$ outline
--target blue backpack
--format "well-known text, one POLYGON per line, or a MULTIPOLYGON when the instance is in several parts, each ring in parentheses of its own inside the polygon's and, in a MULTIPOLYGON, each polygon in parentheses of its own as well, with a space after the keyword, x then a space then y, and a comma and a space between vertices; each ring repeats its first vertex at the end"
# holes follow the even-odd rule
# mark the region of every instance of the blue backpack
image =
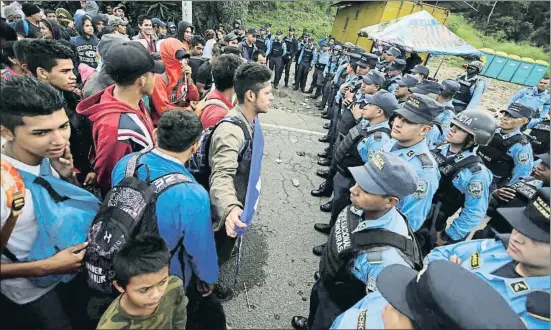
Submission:
MULTIPOLYGON (((26 19, 22 19, 24 28, 24 36, 27 37, 28 37, 29 31, 29 24, 27 20, 26 19)), ((10 22, 9 25, 13 28, 15 29, 15 24, 18 22, 10 22)))
MULTIPOLYGON (((85 242, 92 222, 100 206, 100 201, 91 193, 74 185, 53 176, 49 160, 45 158, 41 163, 39 176, 17 169, 19 174, 23 181, 24 185, 21 190, 29 189, 32 193, 32 198, 39 230, 28 257, 24 260, 19 260, 5 247, 1 253, 14 262, 31 262, 50 258, 60 251, 85 242)), ((76 274, 61 274, 38 277, 30 277, 29 279, 36 287, 47 287, 60 282, 67 283, 73 279, 76 274)), ((19 205, 21 210, 24 204, 24 193, 23 200, 8 206, 14 211, 19 208, 13 206, 19 205)), ((9 172, 2 170, 2 176, 8 175, 14 177, 14 166, 9 172)), ((17 219, 16 215, 6 239, 6 244, 17 219)), ((2 237, 6 229, 2 228, 2 237)), ((7 160, 2 159, 3 166, 7 160)), ((9 203, 11 197, 7 194, 9 203)), ((4 227, 10 222, 9 218, 4 227)))

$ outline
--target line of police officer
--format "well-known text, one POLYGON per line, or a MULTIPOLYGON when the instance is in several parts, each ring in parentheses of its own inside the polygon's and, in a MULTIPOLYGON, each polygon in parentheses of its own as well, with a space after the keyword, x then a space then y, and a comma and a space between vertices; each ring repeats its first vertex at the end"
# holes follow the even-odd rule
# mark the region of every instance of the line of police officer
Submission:
POLYGON ((402 316, 404 326, 414 325, 423 328, 470 327, 491 328, 502 327, 519 328, 523 325, 515 315, 522 317, 525 325, 549 328, 549 273, 551 266, 549 251, 549 153, 542 155, 535 170, 531 139, 521 132, 536 110, 521 103, 512 103, 501 114, 500 126, 489 112, 471 107, 473 100, 478 102, 482 78, 478 76, 481 66, 475 60, 468 65, 466 75, 439 83, 428 78, 428 68, 418 65, 412 70, 411 75, 401 76, 404 67, 398 49, 391 48, 380 56, 364 53, 358 58, 350 54, 351 45, 346 45, 346 52, 334 47, 325 72, 326 86, 320 107, 330 106, 324 116, 332 121, 325 126, 331 131, 319 141, 331 143, 320 157, 319 165, 329 165, 329 170, 316 172, 327 180, 312 195, 333 197, 330 203, 321 206, 322 211, 331 211, 330 223, 316 223, 315 230, 330 235, 326 244, 314 247, 313 253, 322 256, 311 295, 309 318, 297 316, 290 321, 295 329, 329 328, 335 319, 334 328, 381 328, 392 323, 391 313, 402 316), (391 282, 392 273, 404 274, 420 283, 419 278, 427 278, 433 267, 428 283, 469 283, 467 288, 460 286, 455 291, 448 288, 423 294, 410 283, 406 288, 386 286, 385 292, 378 286, 391 282), (469 246, 470 260, 463 254, 450 260, 482 276, 481 280, 445 265, 425 268, 420 275, 422 257, 428 254, 425 264, 432 262, 439 251, 463 251, 460 246, 469 246), (499 235, 493 239, 460 243, 480 225, 487 213, 492 217, 488 228, 476 234, 481 238, 499 235), (512 198, 516 209, 497 203, 488 210, 491 200, 512 198), (447 298, 454 301, 454 309, 444 307, 447 298), (480 299, 461 300, 467 293, 480 299), (478 295, 482 292, 492 292, 493 287, 499 294, 478 295), (393 295, 406 301, 390 301, 393 295), (509 227, 499 227, 503 222, 510 223, 509 227), (539 248, 533 255, 533 245, 539 248), (449 220, 460 209, 458 216, 449 220))

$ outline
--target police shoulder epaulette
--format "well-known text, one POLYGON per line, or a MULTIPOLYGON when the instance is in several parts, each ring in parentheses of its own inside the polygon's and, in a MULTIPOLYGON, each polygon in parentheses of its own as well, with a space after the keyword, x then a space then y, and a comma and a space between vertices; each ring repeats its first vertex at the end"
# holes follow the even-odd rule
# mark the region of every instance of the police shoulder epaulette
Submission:
POLYGON ((424 153, 419 153, 421 154, 417 154, 421 162, 422 167, 425 168, 430 168, 435 167, 435 165, 434 163, 428 155, 424 153))
POLYGON ((527 298, 526 303, 526 310, 528 314, 537 319, 549 322, 550 320, 550 293, 546 291, 539 291, 539 290, 530 293, 527 298))

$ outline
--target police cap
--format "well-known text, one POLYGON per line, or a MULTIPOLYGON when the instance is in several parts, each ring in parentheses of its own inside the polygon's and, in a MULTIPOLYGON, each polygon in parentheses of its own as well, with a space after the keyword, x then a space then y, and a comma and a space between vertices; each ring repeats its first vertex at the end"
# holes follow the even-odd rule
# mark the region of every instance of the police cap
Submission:
POLYGON ((443 260, 437 260, 428 264, 427 268, 419 273, 407 266, 395 264, 384 268, 377 277, 376 284, 379 292, 394 308, 414 322, 419 329, 525 329, 524 325, 517 314, 501 296, 498 292, 477 275, 459 265, 443 260))
POLYGON ((398 59, 394 59, 393 61, 387 68, 388 71, 398 70, 401 71, 406 67, 406 61, 402 59, 396 58, 398 59))
POLYGON ((412 166, 406 161, 398 156, 389 153, 381 152, 377 152, 362 166, 348 168, 361 189, 368 193, 383 196, 392 196, 401 199, 413 193, 417 188, 417 176, 412 166))
POLYGON ((372 95, 366 95, 362 100, 362 102, 375 105, 382 109, 386 114, 389 118, 399 107, 399 104, 395 96, 391 93, 385 90, 379 90, 376 94, 372 95))
POLYGON ((266 24, 265 25, 266 28, 271 28, 272 26, 272 24, 270 23, 268 23, 266 24))
POLYGON ((449 79, 445 79, 447 80, 443 80, 441 84, 441 91, 449 93, 454 94, 459 91, 460 87, 460 84, 455 80, 449 79))
POLYGON ((390 47, 389 49, 384 52, 394 57, 397 57, 401 55, 401 51, 396 47, 390 47))
POLYGON ((535 241, 550 243, 550 187, 538 189, 533 200, 524 208, 498 208, 497 212, 505 218, 510 223, 513 228, 523 235, 535 241))
POLYGON ((422 74, 426 77, 430 76, 429 75, 429 69, 426 67, 422 65, 414 65, 416 66, 412 69, 411 73, 417 73, 422 74))
POLYGON ((501 113, 505 112, 507 113, 514 118, 531 118, 534 111, 534 109, 528 106, 518 103, 513 103, 505 110, 500 111, 503 112, 501 113))
POLYGON ((423 95, 434 94, 439 94, 442 88, 441 84, 435 81, 429 80, 424 80, 424 81, 420 83, 411 89, 412 93, 415 93, 423 95))
POLYGON ((366 67, 374 68, 376 65, 378 57, 375 55, 371 53, 363 53, 362 52, 360 61, 358 63, 359 66, 366 67))
POLYGON ((408 74, 403 77, 397 80, 396 82, 398 85, 403 87, 404 86, 411 87, 409 88, 416 86, 418 83, 418 81, 416 77, 410 74, 408 74))
POLYGON ((345 42, 343 46, 345 48, 350 49, 354 47, 354 44, 350 42, 345 42))
POLYGON ((402 107, 395 111, 400 115, 410 122, 417 124, 429 124, 434 122, 438 114, 444 112, 444 106, 433 99, 427 96, 415 93, 410 95, 402 107))
POLYGON ((290 32, 294 32, 295 31, 295 27, 291 26, 290 25, 289 30, 290 32))
POLYGON ((373 84, 380 86, 382 86, 385 82, 385 78, 382 73, 376 70, 370 70, 367 74, 362 77, 363 82, 368 85, 373 84))
POLYGON ((280 30, 277 30, 276 35, 281 35, 284 33, 280 30))
POLYGON ((247 32, 247 34, 251 34, 256 36, 258 34, 257 30, 253 27, 250 27, 247 32))
POLYGON ((231 32, 229 33, 224 37, 224 41, 228 42, 238 39, 237 35, 235 33, 231 32))
POLYGON ((550 163, 551 159, 550 158, 550 154, 548 153, 544 153, 546 154, 535 155, 534 158, 538 159, 549 168, 550 167, 550 163))

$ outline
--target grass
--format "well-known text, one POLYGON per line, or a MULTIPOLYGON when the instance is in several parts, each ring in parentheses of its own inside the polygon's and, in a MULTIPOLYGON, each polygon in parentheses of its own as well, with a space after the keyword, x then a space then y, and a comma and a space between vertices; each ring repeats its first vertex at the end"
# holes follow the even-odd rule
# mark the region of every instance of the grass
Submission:
POLYGON ((246 26, 253 26, 258 28, 268 23, 272 23, 272 33, 275 34, 277 30, 282 30, 284 37, 288 32, 289 26, 295 26, 297 37, 301 35, 304 28, 318 41, 327 34, 330 34, 335 16, 336 12, 335 7, 330 8, 329 16, 327 10, 327 2, 310 2, 306 1, 290 2, 277 1, 274 4, 277 10, 265 10, 265 6, 254 6, 254 2, 251 3, 247 17, 246 26))
POLYGON ((537 60, 541 60, 549 62, 549 53, 547 53, 541 48, 532 46, 527 43, 518 43, 499 40, 495 37, 484 35, 481 31, 476 30, 463 16, 451 14, 446 21, 446 26, 460 37, 478 49, 483 48, 489 48, 498 51, 502 51, 510 55, 517 55, 521 57, 528 57, 537 60))

